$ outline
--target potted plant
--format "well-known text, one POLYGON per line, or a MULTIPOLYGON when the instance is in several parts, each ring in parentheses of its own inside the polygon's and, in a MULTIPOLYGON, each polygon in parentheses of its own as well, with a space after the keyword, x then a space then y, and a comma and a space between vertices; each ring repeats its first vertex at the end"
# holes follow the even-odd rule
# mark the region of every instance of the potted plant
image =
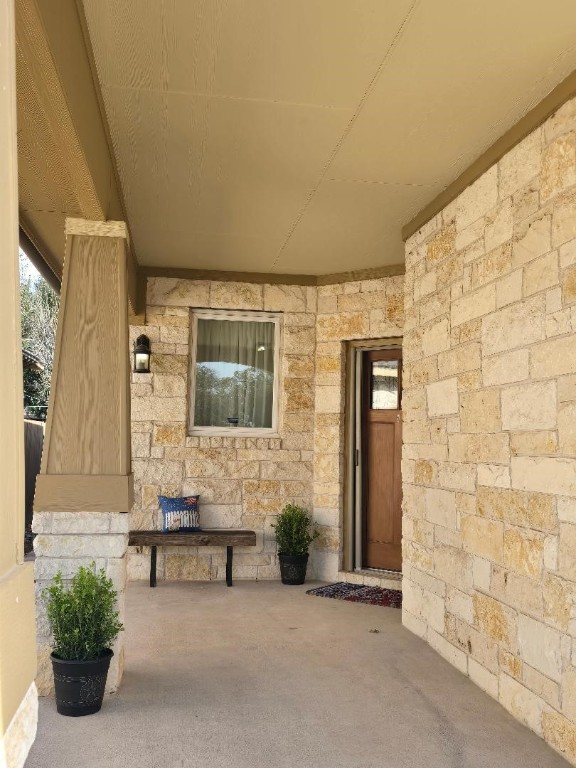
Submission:
POLYGON ((311 517, 305 509, 297 505, 287 504, 277 518, 276 523, 272 525, 275 529, 282 583, 290 585, 299 585, 304 583, 309 555, 308 550, 311 543, 319 534, 311 517))
POLYGON ((96 572, 94 562, 90 568, 81 566, 72 579, 70 587, 66 589, 60 572, 53 578, 52 583, 43 593, 47 604, 47 614, 53 637, 51 658, 53 669, 57 710, 61 715, 78 716, 93 714, 101 709, 108 671, 113 652, 110 647, 123 628, 116 608, 117 592, 103 570, 96 572))

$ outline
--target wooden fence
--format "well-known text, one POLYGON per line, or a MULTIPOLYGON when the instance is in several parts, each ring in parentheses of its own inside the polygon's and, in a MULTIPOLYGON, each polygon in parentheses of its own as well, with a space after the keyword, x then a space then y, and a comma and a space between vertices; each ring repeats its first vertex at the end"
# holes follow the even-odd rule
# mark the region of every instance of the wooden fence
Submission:
POLYGON ((33 511, 33 504, 35 489, 36 477, 40 470, 44 436, 44 422, 24 419, 25 466, 25 521, 26 531, 31 527, 33 511))

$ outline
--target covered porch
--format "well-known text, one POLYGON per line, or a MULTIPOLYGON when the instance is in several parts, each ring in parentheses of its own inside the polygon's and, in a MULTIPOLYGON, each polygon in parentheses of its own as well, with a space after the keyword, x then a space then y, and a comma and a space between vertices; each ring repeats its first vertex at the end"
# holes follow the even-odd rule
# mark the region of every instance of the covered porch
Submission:
POLYGON ((309 766, 316 768, 414 768, 425 764, 430 768, 522 768, 526 766, 566 767, 566 762, 416 636, 401 626, 401 611, 306 595, 305 590, 314 586, 284 587, 277 582, 241 582, 229 590, 221 583, 163 583, 151 590, 145 581, 130 583, 126 597, 126 669, 120 694, 108 697, 98 716, 76 719, 57 716, 53 701, 41 699, 38 736, 25 768, 76 768, 81 753, 84 768, 203 766, 243 768, 309 766))
MULTIPOLYGON (((0 564, 0 678, 0 737, 10 768, 21 768, 36 731, 37 698, 51 696, 50 634, 41 593, 58 571, 66 579, 94 560, 113 581, 128 629, 116 646, 105 709, 81 723, 86 763, 266 765, 417 766, 508 766, 576 764, 576 90, 575 5, 567 0, 478 4, 411 0, 354 4, 329 0, 140 3, 136 0, 0 0, 1 257, 9 279, 0 282, 1 347, 0 396, 2 478, 0 564), (16 267, 18 239, 62 295, 45 449, 35 497, 35 567, 22 562, 21 358, 16 267), (320 531, 310 562, 310 578, 402 586, 403 612, 320 600, 280 586, 274 522, 287 501, 309 509, 320 531), (128 544, 131 531, 160 529, 159 497, 200 497, 201 526, 255 531, 256 544, 235 557, 235 589, 226 589, 223 552, 209 547, 159 552, 157 590, 146 587, 151 551, 128 544), (395 435, 378 453, 357 438, 362 409, 373 410, 374 375, 361 376, 366 352, 389 353, 395 362, 389 420, 395 435), (235 394, 258 372, 260 398, 238 411, 197 399, 205 364, 235 367, 235 394), (369 543, 394 545, 394 563, 365 559, 369 523, 364 485, 386 471, 394 509, 369 543), (216 358, 206 323, 250 326, 250 357, 216 358), (131 371, 131 343, 144 334, 152 345, 150 370, 131 371)), ((27 765, 73 765, 79 752, 78 723, 57 719, 50 700, 40 701, 40 736, 27 765)))

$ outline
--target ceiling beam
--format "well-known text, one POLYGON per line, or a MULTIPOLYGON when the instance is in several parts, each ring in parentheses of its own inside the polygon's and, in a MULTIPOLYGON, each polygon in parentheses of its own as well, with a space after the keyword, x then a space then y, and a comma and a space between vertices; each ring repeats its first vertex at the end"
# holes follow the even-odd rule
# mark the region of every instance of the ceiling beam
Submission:
POLYGON ((66 97, 57 71, 36 0, 16 0, 16 11, 17 46, 27 69, 26 87, 33 89, 37 101, 42 108, 51 132, 66 163, 66 169, 72 182, 74 193, 83 216, 89 219, 106 219, 106 213, 97 191, 84 151, 69 110, 66 97))
MULTIPOLYGON (((38 131, 48 131, 56 154, 42 163, 25 167, 40 168, 42 172, 21 179, 26 189, 26 207, 21 207, 20 220, 27 247, 33 258, 40 257, 45 264, 44 271, 59 278, 62 272, 63 247, 60 251, 52 233, 42 231, 42 215, 51 211, 96 222, 122 219, 126 217, 90 45, 86 38, 83 17, 75 0, 16 0, 16 36, 20 67, 18 74, 19 97, 26 124, 19 129, 25 132, 27 151, 36 146, 44 153, 47 145, 43 141, 34 142, 34 124, 38 131), (43 172, 48 177, 52 167, 57 167, 68 189, 61 191, 61 199, 54 199, 53 180, 41 178, 43 172), (41 112, 37 120, 28 112, 35 109, 41 112)), ((137 261, 130 246, 127 265, 130 308, 133 314, 138 314, 137 287, 137 261)), ((64 243, 64 232, 62 228, 62 247, 64 243)))
POLYGON ((405 274, 405 264, 401 263, 374 268, 370 268, 322 275, 317 276, 316 283, 318 286, 360 281, 390 277, 405 274))
POLYGON ((161 277, 201 281, 206 280, 225 282, 241 282, 259 284, 318 286, 381 278, 405 274, 405 264, 396 264, 387 266, 344 272, 321 275, 248 272, 238 272, 179 268, 147 267, 140 267, 139 272, 143 278, 154 277, 161 277))

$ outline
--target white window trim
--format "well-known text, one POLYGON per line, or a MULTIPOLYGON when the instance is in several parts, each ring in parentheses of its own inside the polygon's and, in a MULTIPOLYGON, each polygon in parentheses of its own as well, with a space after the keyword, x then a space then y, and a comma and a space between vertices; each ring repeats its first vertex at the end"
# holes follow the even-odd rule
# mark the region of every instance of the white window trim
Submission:
POLYGON ((280 384, 281 338, 281 314, 275 313, 237 310, 212 310, 190 309, 191 321, 190 326, 192 337, 192 342, 190 346, 190 381, 188 415, 188 435, 193 436, 261 437, 279 437, 280 384), (274 369, 272 419, 272 426, 268 428, 208 427, 194 425, 197 342, 198 319, 213 320, 250 321, 274 323, 275 327, 274 340, 274 369))

